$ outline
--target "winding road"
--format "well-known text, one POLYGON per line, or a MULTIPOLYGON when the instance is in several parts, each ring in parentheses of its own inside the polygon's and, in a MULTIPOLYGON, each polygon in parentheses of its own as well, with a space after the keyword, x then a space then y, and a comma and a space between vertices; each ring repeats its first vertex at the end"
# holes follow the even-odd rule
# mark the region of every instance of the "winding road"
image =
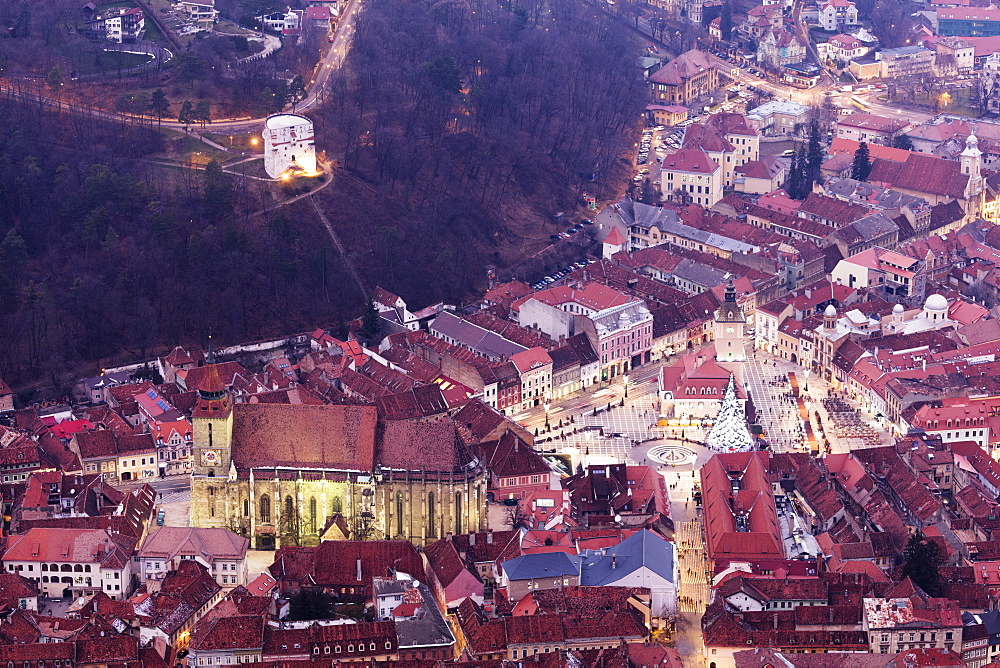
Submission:
MULTIPOLYGON (((328 49, 319 60, 306 87, 306 96, 294 106, 295 113, 303 113, 321 106, 325 100, 326 89, 330 76, 344 63, 354 31, 354 22, 361 5, 361 0, 349 0, 336 29, 332 34, 328 49)), ((58 97, 51 96, 42 88, 26 89, 22 80, 0 81, 0 91, 19 100, 108 121, 118 121, 131 118, 129 114, 75 104, 67 102, 58 97)), ((235 134, 255 133, 261 130, 266 117, 253 118, 221 119, 210 122, 212 132, 235 134)), ((175 121, 162 120, 157 126, 178 130, 182 130, 193 126, 175 121)), ((290 105, 285 111, 291 111, 290 105)))

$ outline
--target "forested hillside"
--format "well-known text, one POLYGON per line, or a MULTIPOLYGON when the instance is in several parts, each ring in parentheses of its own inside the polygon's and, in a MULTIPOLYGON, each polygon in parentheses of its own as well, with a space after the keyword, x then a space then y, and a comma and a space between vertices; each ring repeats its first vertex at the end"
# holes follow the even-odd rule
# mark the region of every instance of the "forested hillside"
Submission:
POLYGON ((58 115, 0 97, 0 230, 0 375, 15 387, 33 379, 54 385, 98 364, 143 357, 160 345, 188 342, 205 344, 209 332, 220 342, 248 339, 341 319, 340 291, 342 264, 324 232, 310 221, 293 224, 281 213, 252 216, 272 198, 255 182, 231 179, 213 165, 206 171, 166 169, 146 162, 142 157, 158 149, 162 138, 152 130, 105 123, 64 112, 58 115))
MULTIPOLYGON (((351 55, 316 119, 320 149, 346 155, 332 185, 316 195, 366 284, 397 290, 417 308, 435 300, 461 301, 482 287, 488 262, 502 270, 549 244, 552 212, 575 209, 582 187, 602 197, 614 196, 629 178, 628 161, 645 96, 634 62, 639 47, 622 27, 575 0, 515 4, 494 0, 464 3, 366 0, 351 55)), ((275 211, 270 184, 231 177, 212 164, 206 172, 163 167, 147 159, 165 140, 151 126, 133 127, 0 98, 0 283, 0 375, 16 387, 35 384, 60 386, 97 366, 140 358, 178 343, 234 342, 341 323, 360 314, 364 301, 308 200, 275 211)))
POLYGON ((483 284, 487 262, 504 268, 541 247, 556 228, 547 221, 553 212, 572 211, 583 188, 603 198, 620 193, 630 175, 628 158, 635 141, 645 97, 643 82, 635 63, 640 48, 628 31, 581 0, 524 1, 484 0, 457 2, 366 0, 347 65, 336 82, 320 121, 326 137, 346 146, 346 166, 374 184, 374 197, 357 200, 357 192, 328 189, 321 194, 341 234, 353 240, 365 275, 418 304, 464 296, 483 284))

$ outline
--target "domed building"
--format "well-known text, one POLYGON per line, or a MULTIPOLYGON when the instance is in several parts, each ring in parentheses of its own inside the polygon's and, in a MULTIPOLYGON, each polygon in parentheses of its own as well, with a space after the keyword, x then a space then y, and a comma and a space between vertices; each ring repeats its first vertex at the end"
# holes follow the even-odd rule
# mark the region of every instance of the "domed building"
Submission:
POLYGON ((937 330, 956 325, 956 322, 949 317, 949 302, 943 295, 935 293, 928 296, 921 309, 911 309, 908 313, 901 304, 895 305, 891 314, 883 326, 883 333, 888 334, 915 334, 923 332, 937 330))

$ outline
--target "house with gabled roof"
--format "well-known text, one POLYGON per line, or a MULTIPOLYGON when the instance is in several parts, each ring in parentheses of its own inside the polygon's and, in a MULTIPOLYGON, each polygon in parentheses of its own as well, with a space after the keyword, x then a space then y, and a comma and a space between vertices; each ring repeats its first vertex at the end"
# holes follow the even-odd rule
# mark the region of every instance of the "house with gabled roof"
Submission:
POLYGON ((640 587, 649 589, 651 594, 651 612, 654 617, 664 618, 677 612, 677 591, 680 581, 680 570, 676 544, 645 528, 612 547, 599 550, 585 550, 582 554, 580 582, 582 586, 640 587))
POLYGON ((131 588, 132 560, 136 539, 102 530, 40 528, 33 528, 19 536, 11 538, 3 557, 3 563, 7 573, 17 573, 34 580, 46 597, 57 598, 66 595, 91 595, 101 590, 113 599, 121 599, 127 596, 131 588))
POLYGON ((137 555, 141 568, 141 577, 145 580, 161 581, 169 572, 176 569, 183 560, 194 560, 205 566, 220 585, 226 590, 247 583, 246 553, 249 543, 248 539, 222 528, 161 527, 146 537, 137 555))
POLYGON ((654 100, 672 104, 687 105, 694 99, 715 89, 718 85, 718 74, 706 53, 694 49, 681 54, 651 74, 647 79, 650 89, 651 96, 654 100))

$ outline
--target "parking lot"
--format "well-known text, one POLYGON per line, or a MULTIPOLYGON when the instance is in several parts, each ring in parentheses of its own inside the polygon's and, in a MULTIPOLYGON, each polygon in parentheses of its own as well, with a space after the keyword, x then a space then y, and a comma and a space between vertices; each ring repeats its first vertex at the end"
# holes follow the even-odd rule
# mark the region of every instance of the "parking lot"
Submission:
MULTIPOLYGON (((558 271, 544 277, 531 285, 532 289, 537 290, 542 289, 550 285, 563 278, 574 271, 584 268, 595 260, 588 259, 579 261, 569 265, 558 271)), ((586 221, 591 225, 590 221, 586 221)))
POLYGON ((737 81, 731 84, 726 90, 727 99, 713 106, 697 107, 691 113, 687 119, 674 126, 667 127, 662 125, 645 128, 639 141, 636 160, 637 172, 633 179, 636 184, 649 177, 654 183, 659 183, 658 165, 666 155, 670 154, 682 147, 686 128, 692 124, 702 122, 711 113, 744 111, 749 101, 774 97, 771 93, 760 88, 737 81), (655 160, 650 157, 655 155, 655 160))

